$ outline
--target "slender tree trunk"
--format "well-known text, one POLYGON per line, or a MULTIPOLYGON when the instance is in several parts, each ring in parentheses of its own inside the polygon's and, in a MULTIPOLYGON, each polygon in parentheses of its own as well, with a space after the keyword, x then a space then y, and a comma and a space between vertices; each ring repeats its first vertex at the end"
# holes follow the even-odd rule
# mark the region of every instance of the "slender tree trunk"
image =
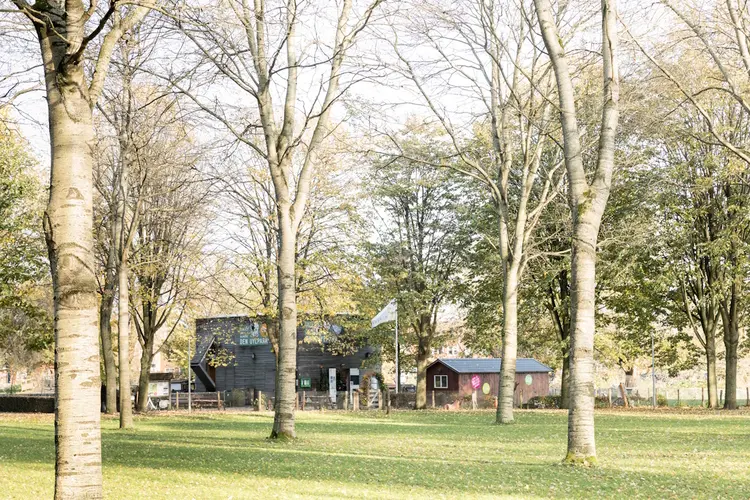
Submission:
POLYGON ((568 429, 568 449, 565 462, 575 464, 596 464, 596 451, 594 433, 594 385, 593 356, 595 325, 596 248, 601 219, 608 200, 614 166, 615 136, 619 118, 619 71, 617 59, 617 10, 615 0, 602 0, 602 67, 604 94, 596 169, 589 183, 584 165, 575 102, 575 92, 565 52, 549 0, 534 0, 542 35, 555 72, 560 106, 566 169, 568 174, 569 202, 573 223, 573 238, 571 248, 571 294, 570 403, 568 429))
POLYGON ((708 402, 709 408, 718 408, 718 387, 716 369, 716 357, 715 338, 714 334, 707 332, 706 339, 706 346, 707 376, 707 380, 708 402))
POLYGON ((591 222, 588 217, 581 219, 574 232, 571 260, 571 337, 570 360, 571 367, 570 380, 570 401, 568 435, 568 460, 576 461, 582 459, 589 462, 595 461, 596 453, 594 431, 594 369, 593 355, 595 324, 595 276, 596 244, 600 217, 595 217, 596 223, 591 222))
POLYGON ((731 342, 725 342, 726 348, 726 371, 725 396, 724 409, 733 410, 737 409, 737 378, 738 350, 738 333, 735 329, 735 340, 731 342))
POLYGON ((503 337, 502 358, 500 374, 500 381, 498 391, 498 405, 496 415, 496 423, 501 424, 514 423, 513 409, 515 386, 515 380, 517 349, 517 324, 518 304, 517 300, 518 286, 518 275, 516 267, 511 265, 505 275, 505 281, 503 291, 503 337))
MULTIPOLYGON (((141 356, 138 386, 138 396, 136 406, 137 412, 146 412, 148 405, 148 391, 151 365, 153 358, 153 345, 151 342, 147 342, 142 345, 142 352, 141 356)), ((152 339, 154 336, 147 336, 146 339, 152 339)))
MULTIPOLYGON (((60 499, 83 498, 100 498, 102 494, 100 415, 99 317, 93 246, 92 161, 89 143, 93 138, 91 110, 85 95, 83 64, 64 67, 65 74, 58 72, 63 55, 44 57, 47 89, 51 143, 51 174, 50 195, 44 222, 54 290, 55 372, 56 396, 55 429, 56 457, 55 480, 55 498, 60 499)), ((51 40, 42 40, 42 52, 50 51, 51 40)))
POLYGON ((276 407, 273 429, 271 434, 272 438, 296 438, 294 413, 297 342, 297 317, 295 261, 295 233, 290 212, 290 203, 281 200, 278 205, 279 219, 279 247, 278 266, 279 302, 279 350, 278 348, 276 407))
POLYGON ((99 311, 101 349, 104 360, 104 367, 106 384, 106 414, 113 414, 116 412, 117 402, 117 372, 113 348, 111 325, 111 317, 113 308, 114 294, 114 280, 112 280, 110 285, 105 282, 105 289, 101 301, 99 311))
POLYGON ((416 356, 417 376, 416 399, 415 409, 427 409, 427 398, 426 369, 427 369, 430 350, 429 338, 422 336, 420 336, 418 340, 418 346, 416 356))
MULTIPOLYGON (((740 285, 736 281, 732 284, 730 296, 726 298, 721 306, 722 321, 724 334, 725 356, 726 369, 725 382, 725 396, 724 409, 733 410, 737 409, 737 371, 739 336, 739 309, 738 305, 739 295, 738 290, 740 285)), ((736 263, 738 257, 734 254, 732 261, 736 263)))
POLYGON ((560 409, 570 409, 570 362, 569 349, 565 348, 563 352, 562 374, 561 379, 561 396, 560 409))
POLYGON ((118 271, 118 289, 119 293, 118 306, 119 374, 120 402, 120 428, 125 429, 132 428, 133 424, 131 395, 131 389, 129 356, 130 352, 129 337, 129 295, 128 266, 127 259, 123 258, 118 271))

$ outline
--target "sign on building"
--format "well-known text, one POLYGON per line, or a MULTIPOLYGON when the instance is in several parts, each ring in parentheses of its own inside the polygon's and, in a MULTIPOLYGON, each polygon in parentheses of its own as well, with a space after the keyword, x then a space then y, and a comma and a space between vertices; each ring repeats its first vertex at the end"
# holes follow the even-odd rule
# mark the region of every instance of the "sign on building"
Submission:
POLYGON ((337 394, 336 379, 336 368, 329 368, 329 396, 332 402, 335 403, 337 394))
POLYGON ((254 321, 244 324, 240 328, 239 337, 238 341, 240 346, 245 346, 268 345, 270 341, 267 334, 267 325, 254 321))

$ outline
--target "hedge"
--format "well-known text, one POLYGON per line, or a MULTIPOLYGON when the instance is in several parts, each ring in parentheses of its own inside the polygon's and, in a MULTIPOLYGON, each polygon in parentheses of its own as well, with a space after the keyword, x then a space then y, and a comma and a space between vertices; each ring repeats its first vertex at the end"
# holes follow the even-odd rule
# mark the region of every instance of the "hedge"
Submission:
POLYGON ((55 400, 54 396, 40 396, 2 395, 0 398, 0 412, 36 413, 54 413, 55 409, 55 400))

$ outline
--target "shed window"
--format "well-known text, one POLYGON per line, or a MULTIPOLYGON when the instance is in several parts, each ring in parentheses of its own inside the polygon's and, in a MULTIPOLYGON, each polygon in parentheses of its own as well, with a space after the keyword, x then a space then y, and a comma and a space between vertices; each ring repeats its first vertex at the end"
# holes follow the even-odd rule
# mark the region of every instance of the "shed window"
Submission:
POLYGON ((434 378, 434 388, 437 389, 447 389, 448 387, 448 376, 446 375, 435 375, 434 378))

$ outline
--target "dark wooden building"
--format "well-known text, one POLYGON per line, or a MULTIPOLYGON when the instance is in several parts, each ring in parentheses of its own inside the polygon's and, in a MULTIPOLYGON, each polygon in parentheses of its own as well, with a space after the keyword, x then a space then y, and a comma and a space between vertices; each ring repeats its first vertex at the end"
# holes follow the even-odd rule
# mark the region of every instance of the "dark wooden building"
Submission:
MULTIPOLYGON (((438 359, 427 367, 427 391, 433 391, 457 392, 459 396, 470 395, 474 390, 472 378, 477 377, 479 394, 497 395, 499 384, 499 376, 502 360, 498 358, 480 359, 468 358, 457 358, 455 359, 438 359)), ((545 396, 549 394, 549 382, 552 369, 534 359, 526 358, 519 358, 516 362, 516 382, 515 399, 517 404, 522 404, 535 396, 545 396)))
MULTIPOLYGON (((276 361, 267 332, 267 325, 262 319, 245 316, 226 316, 200 319, 196 320, 196 351, 191 361, 191 367, 196 376, 196 391, 229 391, 233 389, 260 391, 269 396, 273 396, 275 391, 276 361)), ((309 321, 305 321, 297 329, 297 388, 301 390, 329 392, 331 377, 335 376, 337 391, 349 390, 352 384, 358 384, 361 375, 379 370, 379 366, 374 365, 376 349, 369 346, 363 346, 344 349, 338 341, 344 329, 338 325, 309 321)))

